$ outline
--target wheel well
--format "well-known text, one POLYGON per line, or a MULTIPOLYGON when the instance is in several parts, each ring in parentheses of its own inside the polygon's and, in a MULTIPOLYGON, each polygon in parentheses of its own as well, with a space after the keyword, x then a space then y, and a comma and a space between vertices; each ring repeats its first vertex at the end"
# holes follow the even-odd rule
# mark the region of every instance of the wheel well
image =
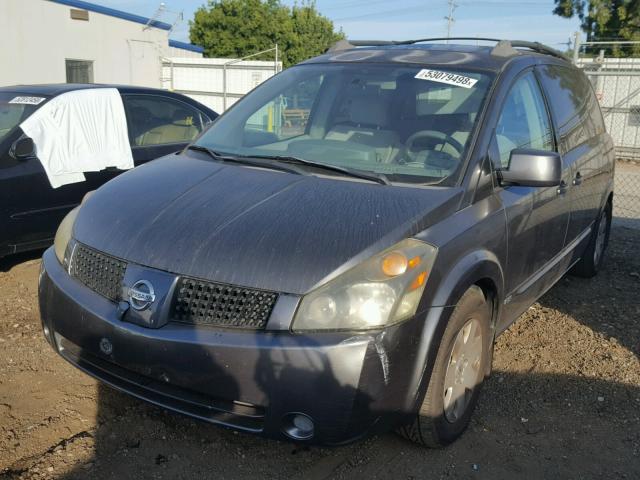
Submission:
POLYGON ((475 285, 479 287, 482 291, 487 301, 490 302, 492 310, 492 328, 495 328, 497 318, 498 302, 498 291, 496 286, 493 280, 489 278, 483 278, 475 282, 475 285))

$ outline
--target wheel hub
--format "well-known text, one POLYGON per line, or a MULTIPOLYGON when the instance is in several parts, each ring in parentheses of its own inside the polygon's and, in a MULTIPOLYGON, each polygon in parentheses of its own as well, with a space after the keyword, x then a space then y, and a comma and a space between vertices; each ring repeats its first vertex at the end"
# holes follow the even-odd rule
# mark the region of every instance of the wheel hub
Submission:
POLYGON ((443 402, 446 420, 453 423, 463 416, 469 404, 474 389, 480 379, 480 367, 483 349, 482 331, 478 319, 469 319, 456 335, 445 374, 443 397, 443 402))

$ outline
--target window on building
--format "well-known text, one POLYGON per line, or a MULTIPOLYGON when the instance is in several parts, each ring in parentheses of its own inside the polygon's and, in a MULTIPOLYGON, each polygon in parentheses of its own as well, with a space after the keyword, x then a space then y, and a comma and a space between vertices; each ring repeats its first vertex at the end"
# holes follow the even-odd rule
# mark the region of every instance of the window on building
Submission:
POLYGON ((66 69, 66 79, 67 83, 94 83, 93 70, 93 61, 85 60, 77 60, 65 59, 66 69))

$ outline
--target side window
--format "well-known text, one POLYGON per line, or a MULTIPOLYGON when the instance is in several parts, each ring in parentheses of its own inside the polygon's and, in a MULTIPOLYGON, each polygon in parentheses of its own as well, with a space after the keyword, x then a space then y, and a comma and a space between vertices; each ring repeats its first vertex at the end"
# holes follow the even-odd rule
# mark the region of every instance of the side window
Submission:
POLYGON ((542 75, 542 84, 548 96, 552 114, 556 122, 563 150, 568 151, 582 144, 588 137, 602 132, 604 127, 596 100, 591 86, 585 76, 580 72, 572 68, 554 65, 545 65, 540 68, 542 75))
POLYGON ((159 95, 131 94, 124 94, 123 101, 128 118, 130 140, 132 146, 148 146, 179 143, 187 143, 194 139, 203 129, 203 120, 199 110, 181 101, 159 95))
POLYGON ((533 72, 529 72, 518 79, 511 89, 505 101, 496 129, 496 143, 499 155, 500 168, 508 168, 509 160, 511 151, 518 148, 529 148, 550 151, 554 150, 552 129, 543 99, 533 72))
POLYGON ((320 76, 298 83, 273 98, 252 114, 247 120, 245 127, 245 131, 249 132, 249 138, 253 134, 262 134, 266 140, 268 134, 274 140, 283 140, 301 135, 305 133, 311 110, 324 78, 320 76))

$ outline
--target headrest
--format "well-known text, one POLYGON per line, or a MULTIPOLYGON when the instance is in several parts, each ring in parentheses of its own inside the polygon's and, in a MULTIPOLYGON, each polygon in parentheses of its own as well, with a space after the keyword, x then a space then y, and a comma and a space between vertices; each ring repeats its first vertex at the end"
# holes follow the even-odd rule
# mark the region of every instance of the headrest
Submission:
POLYGON ((181 109, 175 111, 173 115, 173 119, 172 124, 180 126, 193 126, 193 114, 186 110, 181 109))

